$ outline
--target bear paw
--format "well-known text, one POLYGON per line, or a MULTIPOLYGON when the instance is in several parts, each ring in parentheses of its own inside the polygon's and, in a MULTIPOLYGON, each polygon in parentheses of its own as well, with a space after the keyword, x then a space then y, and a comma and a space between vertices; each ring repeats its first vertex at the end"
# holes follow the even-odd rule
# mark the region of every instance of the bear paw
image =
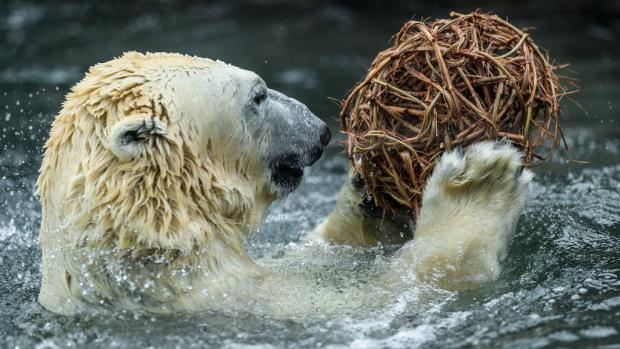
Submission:
POLYGON ((475 287, 481 283, 496 277, 500 269, 500 262, 513 235, 520 215, 523 209, 531 180, 534 175, 528 170, 522 168, 522 154, 507 142, 490 142, 486 141, 469 146, 465 151, 457 150, 445 153, 436 166, 423 194, 421 213, 416 225, 414 241, 404 248, 400 261, 405 261, 407 265, 412 265, 419 280, 425 282, 431 282, 445 288, 457 290, 475 287))
POLYGON ((481 203, 481 201, 492 202, 511 202, 515 204, 523 204, 533 175, 530 171, 523 168, 522 163, 522 153, 505 141, 486 141, 470 145, 464 152, 460 149, 445 153, 437 164, 424 192, 423 203, 433 200, 441 200, 441 202, 452 202, 456 200, 481 203))

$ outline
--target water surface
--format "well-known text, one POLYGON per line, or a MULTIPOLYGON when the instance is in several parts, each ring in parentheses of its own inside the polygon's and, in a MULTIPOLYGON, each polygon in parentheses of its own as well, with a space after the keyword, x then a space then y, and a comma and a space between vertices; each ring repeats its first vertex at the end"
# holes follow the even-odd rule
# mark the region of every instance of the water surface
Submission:
MULTIPOLYGON (((520 26, 536 26, 534 37, 558 62, 570 62, 583 90, 575 102, 564 100, 563 126, 573 159, 590 161, 587 165, 572 164, 559 157, 537 170, 532 193, 498 280, 473 291, 453 293, 433 289, 435 297, 421 304, 417 288, 406 289, 379 310, 286 320, 270 318, 247 311, 216 312, 164 317, 120 312, 87 314, 77 317, 61 317, 46 312, 36 302, 40 279, 40 253, 36 242, 41 208, 33 193, 43 143, 64 95, 90 65, 110 59, 128 50, 174 51, 221 59, 259 73, 271 87, 302 100, 337 131, 337 106, 326 98, 341 97, 362 75, 377 51, 385 47, 389 38, 410 15, 444 16, 456 6, 445 0, 441 6, 415 3, 384 8, 365 3, 345 2, 298 5, 268 1, 263 3, 215 2, 210 5, 189 2, 184 8, 164 1, 147 6, 59 1, 51 3, 7 2, 0 5, 0 257, 0 347, 41 348, 72 347, 230 347, 412 347, 435 348, 478 347, 528 348, 539 347, 591 347, 620 348, 620 129, 616 109, 620 108, 620 17, 614 4, 588 8, 572 0, 544 5, 528 1, 492 7, 520 26)), ((272 207, 261 230, 248 241, 249 252, 267 264, 305 247, 298 241, 330 211, 346 173, 346 162, 339 147, 334 143, 296 192, 272 207)), ((376 260, 390 251, 338 248, 317 254, 317 259, 289 267, 289 271, 308 268, 307 277, 344 285, 362 279, 376 260)), ((462 12, 482 5, 455 8, 462 12)))

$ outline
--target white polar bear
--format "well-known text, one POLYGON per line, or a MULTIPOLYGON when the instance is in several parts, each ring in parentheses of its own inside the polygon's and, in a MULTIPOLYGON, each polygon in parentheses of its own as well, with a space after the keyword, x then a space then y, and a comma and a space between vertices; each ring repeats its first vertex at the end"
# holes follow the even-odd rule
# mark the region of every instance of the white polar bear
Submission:
POLYGON ((83 80, 73 87, 53 124, 37 184, 43 211, 40 238, 42 253, 42 285, 38 301, 48 309, 60 313, 73 313, 90 304, 110 304, 126 308, 141 308, 158 312, 209 308, 209 300, 261 274, 260 268, 244 253, 243 241, 249 232, 256 230, 269 204, 294 189, 302 178, 304 167, 313 164, 321 155, 331 136, 326 125, 299 102, 266 87, 265 82, 255 74, 221 62, 175 54, 149 54, 127 53, 123 57, 92 67, 83 80))
MULTIPOLYGON (((277 261, 287 265, 273 266, 274 260, 254 262, 245 252, 243 242, 249 232, 256 230, 269 204, 296 188, 303 175, 303 167, 314 164, 331 138, 327 127, 302 104, 268 88, 256 74, 217 61, 175 54, 149 54, 129 53, 120 58, 94 66, 72 90, 53 125, 37 185, 43 208, 40 241, 42 252, 42 284, 38 300, 46 309, 67 315, 100 305, 162 313, 234 308, 240 304, 250 305, 252 310, 280 316, 303 316, 310 313, 332 313, 384 304, 374 288, 351 288, 343 294, 342 288, 322 287, 301 271, 284 274, 273 270, 289 269, 293 258, 306 268, 322 249, 295 253, 277 261)), ((522 209, 531 173, 521 170, 519 153, 506 144, 483 143, 468 148, 464 154, 454 151, 443 156, 426 188, 414 240, 405 244, 382 273, 382 286, 387 292, 398 287, 399 275, 413 270, 418 279, 456 288, 477 284, 497 274, 500 259, 522 209)), ((338 242, 371 243, 381 240, 381 234, 370 235, 373 227, 391 237, 400 229, 396 218, 389 225, 376 218, 366 219, 357 204, 358 191, 347 185, 335 210, 312 237, 338 242)))

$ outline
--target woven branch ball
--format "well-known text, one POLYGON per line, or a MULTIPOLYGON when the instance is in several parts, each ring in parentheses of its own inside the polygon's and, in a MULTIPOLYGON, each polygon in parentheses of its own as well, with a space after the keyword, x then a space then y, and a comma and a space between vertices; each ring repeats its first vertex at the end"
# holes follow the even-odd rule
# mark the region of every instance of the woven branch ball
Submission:
POLYGON ((346 134, 347 151, 355 172, 361 176, 375 205, 392 209, 405 208, 419 213, 421 195, 427 178, 443 152, 479 141, 506 138, 525 152, 524 165, 530 165, 544 161, 559 142, 561 135, 558 119, 560 97, 565 94, 555 71, 560 67, 551 65, 546 55, 535 44, 528 34, 493 14, 476 12, 465 15, 451 12, 451 18, 427 22, 411 20, 392 38, 392 46, 377 55, 363 81, 356 85, 343 102, 340 116, 342 132, 346 134), (540 148, 546 148, 545 154, 539 153, 540 148))

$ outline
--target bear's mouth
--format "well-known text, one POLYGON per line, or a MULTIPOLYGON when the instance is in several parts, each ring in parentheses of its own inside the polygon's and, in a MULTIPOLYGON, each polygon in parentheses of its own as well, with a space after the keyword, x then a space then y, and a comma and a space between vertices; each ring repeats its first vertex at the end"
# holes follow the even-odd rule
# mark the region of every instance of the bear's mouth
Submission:
POLYGON ((289 192, 295 189, 300 183, 304 174, 303 166, 299 164, 299 157, 295 155, 287 155, 272 162, 270 167, 271 169, 271 182, 281 190, 289 192))
POLYGON ((271 178, 271 182, 277 192, 288 193, 294 190, 300 184, 304 174, 304 167, 313 165, 321 156, 323 152, 323 146, 317 146, 302 154, 294 152, 279 156, 270 162, 271 178))

